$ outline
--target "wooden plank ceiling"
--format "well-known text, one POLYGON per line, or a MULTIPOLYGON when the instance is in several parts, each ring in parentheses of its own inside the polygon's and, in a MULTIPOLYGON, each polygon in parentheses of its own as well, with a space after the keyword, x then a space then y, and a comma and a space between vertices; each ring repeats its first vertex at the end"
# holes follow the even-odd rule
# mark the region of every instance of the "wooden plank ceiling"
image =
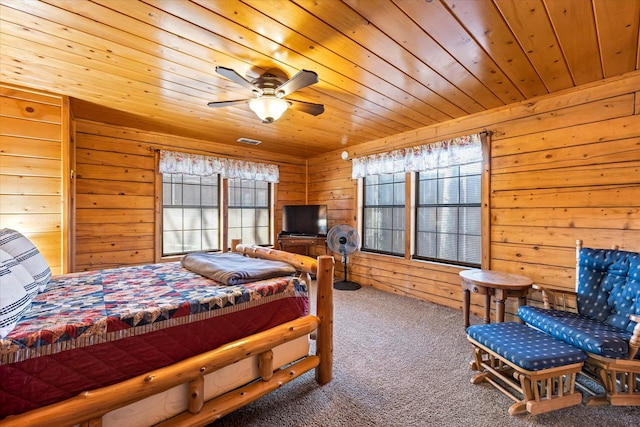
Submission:
POLYGON ((376 139, 630 72, 639 69, 640 0, 240 0, 44 0, 0 0, 0 81, 71 96, 75 117, 237 145, 240 137, 264 141, 255 149, 306 157, 376 139), (234 69, 241 75, 258 76, 261 71, 276 67, 292 77, 300 68, 317 72, 320 82, 291 94, 288 98, 325 105, 325 112, 317 117, 290 108, 276 123, 264 124, 244 104, 216 109, 208 107, 207 102, 251 98, 251 92, 215 73, 216 65, 234 69))

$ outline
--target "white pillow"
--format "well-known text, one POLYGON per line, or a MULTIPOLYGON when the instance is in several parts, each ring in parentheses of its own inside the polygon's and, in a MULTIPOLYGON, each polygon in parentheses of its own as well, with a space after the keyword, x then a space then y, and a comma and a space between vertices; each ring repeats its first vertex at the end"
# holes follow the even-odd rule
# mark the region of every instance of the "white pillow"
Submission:
POLYGON ((33 289, 37 294, 37 285, 34 279, 22 265, 5 251, 0 250, 0 338, 6 337, 14 328, 16 324, 26 312, 30 309, 32 297, 29 294, 26 289, 33 289))
POLYGON ((35 280, 39 291, 43 293, 52 275, 50 268, 42 255, 29 239, 17 231, 7 228, 0 230, 0 248, 16 259, 19 263, 23 265, 35 280))

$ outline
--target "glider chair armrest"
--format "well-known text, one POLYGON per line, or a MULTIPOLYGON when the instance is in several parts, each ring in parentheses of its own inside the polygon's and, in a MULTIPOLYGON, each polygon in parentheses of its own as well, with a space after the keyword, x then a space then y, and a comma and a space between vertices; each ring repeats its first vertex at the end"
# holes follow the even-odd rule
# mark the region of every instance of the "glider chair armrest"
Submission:
POLYGON ((636 325, 633 331, 632 337, 630 338, 629 345, 629 359, 634 359, 640 349, 640 315, 635 315, 633 314, 629 316, 632 321, 636 322, 636 325))
POLYGON ((545 285, 535 284, 531 287, 541 293, 543 305, 545 309, 553 309, 567 311, 574 311, 571 309, 572 301, 575 305, 575 300, 577 293, 573 290, 545 285))

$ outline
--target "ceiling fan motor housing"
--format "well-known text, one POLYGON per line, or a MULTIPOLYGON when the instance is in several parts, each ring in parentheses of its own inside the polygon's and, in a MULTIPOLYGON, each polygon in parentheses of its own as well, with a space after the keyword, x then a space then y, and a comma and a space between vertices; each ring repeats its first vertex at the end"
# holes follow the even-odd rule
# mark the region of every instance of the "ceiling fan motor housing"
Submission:
MULTIPOLYGON (((267 73, 252 81, 253 84, 261 89, 262 89, 263 94, 270 95, 274 95, 278 97, 284 96, 283 90, 276 94, 276 89, 283 84, 285 80, 280 79, 276 76, 272 74, 267 73)), ((255 89, 254 92, 259 93, 255 89)))

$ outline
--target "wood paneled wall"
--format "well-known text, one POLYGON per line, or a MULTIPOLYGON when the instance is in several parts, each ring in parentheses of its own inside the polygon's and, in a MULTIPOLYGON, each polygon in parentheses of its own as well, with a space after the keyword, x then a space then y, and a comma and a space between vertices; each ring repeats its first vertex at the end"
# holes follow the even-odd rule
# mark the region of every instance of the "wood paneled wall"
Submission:
MULTIPOLYGON (((582 238, 588 247, 609 247, 613 242, 628 250, 640 251, 640 72, 622 77, 499 109, 348 148, 350 156, 354 157, 437 141, 448 137, 478 132, 484 129, 491 131, 491 183, 489 193, 491 221, 490 268, 529 276, 537 283, 572 288, 575 280, 575 241, 582 238)), ((461 309, 461 290, 457 267, 361 252, 350 258, 350 279, 363 284, 461 309)), ((343 222, 356 226, 357 202, 357 183, 350 178, 351 162, 340 160, 340 151, 310 159, 310 202, 327 202, 330 207, 330 226, 343 222)), ((472 310, 479 315, 482 301, 474 296, 472 310)), ((507 308, 512 314, 516 309, 511 303, 507 308)))
MULTIPOLYGON (((629 250, 640 250, 640 73, 636 73, 456 120, 356 146, 345 146, 351 157, 427 143, 487 129, 492 132, 490 203, 491 221, 490 268, 527 275, 536 282, 568 288, 574 287, 575 239, 583 239, 588 247, 607 247, 614 242, 629 250)), ((341 150, 306 160, 260 153, 244 146, 232 149, 207 142, 86 121, 75 121, 76 150, 64 156, 65 99, 4 88, 2 95, 1 181, 2 205, 0 212, 1 225, 19 228, 33 238, 55 268, 62 270, 63 229, 67 223, 62 200, 75 201, 75 271, 156 261, 157 248, 155 149, 170 149, 276 163, 280 166, 281 183, 276 185, 276 205, 274 234, 281 229, 281 208, 283 204, 326 203, 329 207, 329 227, 341 223, 356 225, 358 213, 357 182, 350 178, 351 163, 340 158, 341 150), (61 171, 75 154, 76 192, 66 197, 61 171)), ((457 267, 361 252, 350 258, 350 278, 363 284, 456 308, 462 304, 457 267)), ((472 296, 472 310, 479 314, 482 302, 472 296)), ((513 313, 512 303, 506 310, 513 313)))
POLYGON ((76 250, 74 270, 81 271, 120 265, 140 264, 155 261, 155 187, 156 183, 155 154, 144 134, 78 120, 76 128, 76 207, 76 250))
POLYGON ((68 213, 64 200, 68 197, 69 183, 67 177, 69 150, 68 145, 69 135, 68 100, 64 97, 24 89, 0 84, 0 228, 15 228, 33 241, 45 258, 55 275, 67 270, 64 256, 68 242, 66 238, 68 213))
POLYGON ((306 195, 306 167, 303 159, 259 153, 242 145, 235 149, 199 140, 181 138, 169 135, 113 126, 91 121, 77 120, 76 125, 77 155, 76 166, 76 240, 75 271, 90 270, 126 265, 156 262, 161 251, 156 211, 161 189, 161 177, 156 174, 156 150, 161 149, 191 152, 199 154, 243 159, 253 161, 279 164, 281 183, 276 184, 275 197, 276 208, 274 234, 281 229, 281 205, 289 203, 304 203, 306 195))

